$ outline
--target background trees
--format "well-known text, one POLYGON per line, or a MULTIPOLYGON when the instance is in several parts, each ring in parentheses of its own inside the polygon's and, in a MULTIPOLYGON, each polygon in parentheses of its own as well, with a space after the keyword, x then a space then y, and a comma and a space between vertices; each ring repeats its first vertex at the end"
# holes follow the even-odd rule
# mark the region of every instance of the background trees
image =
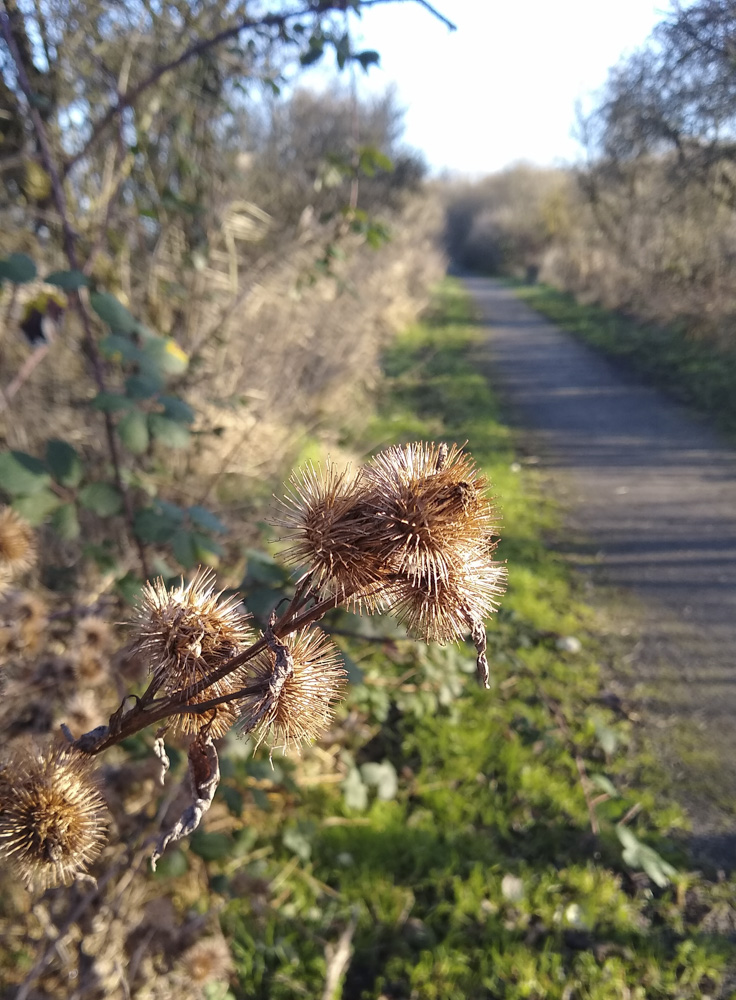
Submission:
MULTIPOLYGON (((477 205, 469 214, 471 224, 462 226, 460 257, 470 254, 469 264, 478 262, 477 242, 482 232, 480 256, 487 267, 523 274, 528 266, 539 267, 542 278, 601 304, 661 322, 682 321, 693 333, 728 337, 727 324, 736 307, 733 291, 733 270, 736 259, 736 133, 736 77, 732 66, 736 47, 736 5, 728 0, 700 0, 687 6, 675 5, 643 47, 614 68, 590 109, 580 117, 580 135, 587 154, 587 164, 559 174, 553 184, 545 171, 518 168, 486 181, 473 190, 477 205), (512 233, 488 221, 502 184, 511 184, 518 195, 502 195, 502 205, 512 233)), ((462 199, 452 193, 447 244, 455 252, 457 219, 462 199)))

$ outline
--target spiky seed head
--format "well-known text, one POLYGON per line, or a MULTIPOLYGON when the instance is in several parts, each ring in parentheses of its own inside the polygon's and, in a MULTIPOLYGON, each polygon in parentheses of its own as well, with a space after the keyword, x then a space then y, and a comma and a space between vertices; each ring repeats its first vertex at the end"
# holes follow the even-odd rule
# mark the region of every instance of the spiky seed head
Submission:
POLYGON ((431 583, 413 575, 398 579, 392 590, 392 611, 404 626, 411 637, 443 644, 462 640, 472 628, 475 622, 484 621, 497 609, 499 597, 504 593, 506 585, 506 570, 504 565, 490 561, 487 557, 470 552, 462 564, 453 564, 444 579, 433 579, 431 583))
POLYGON ((39 648, 44 638, 47 624, 47 607, 42 598, 28 591, 18 591, 10 594, 3 603, 0 615, 2 625, 11 629, 13 638, 12 645, 17 651, 32 652, 39 648))
POLYGON ((363 471, 363 477, 370 491, 365 506, 370 510, 378 558, 394 572, 432 590, 438 589, 448 582, 453 572, 459 572, 468 554, 486 549, 489 538, 494 532, 497 514, 487 493, 488 482, 475 467, 471 458, 455 445, 414 443, 403 446, 394 446, 376 455, 363 471))
POLYGON ((200 939, 185 952, 181 959, 182 966, 191 981, 197 985, 203 985, 214 980, 225 981, 233 970, 233 962, 228 944, 224 938, 220 935, 200 939))
POLYGON ((276 668, 276 655, 267 649, 255 658, 251 665, 248 684, 261 684, 262 691, 248 696, 241 704, 241 724, 244 732, 253 734, 257 745, 266 740, 271 749, 296 750, 320 737, 331 723, 335 704, 342 699, 347 678, 339 651, 327 635, 315 626, 298 631, 282 640, 289 650, 293 667, 281 684, 268 687, 276 668))
POLYGON ((62 717, 76 738, 94 728, 100 721, 102 717, 97 695, 92 690, 80 690, 70 697, 65 704, 62 717))
POLYGON ((289 565, 310 570, 314 575, 315 585, 323 597, 331 596, 360 605, 372 606, 373 598, 382 583, 382 568, 373 555, 370 539, 373 530, 364 504, 365 492, 349 468, 341 469, 328 460, 324 467, 310 464, 292 474, 286 488, 285 498, 278 500, 278 510, 271 523, 286 530, 282 540, 290 542, 283 555, 289 565))
MULTIPOLYGON (((161 578, 145 585, 135 627, 136 637, 134 650, 146 655, 154 678, 167 694, 173 694, 200 682, 255 640, 237 596, 221 599, 222 593, 215 591, 215 576, 212 570, 200 569, 189 583, 168 590, 161 578)), ((238 716, 234 703, 225 703, 207 712, 199 714, 181 714, 175 717, 174 730, 186 734, 196 734, 207 726, 213 739, 223 737, 238 716)), ((233 692, 242 687, 246 675, 240 667, 190 698, 190 704, 198 704, 233 692)))
POLYGON ((106 658, 86 647, 82 647, 77 650, 75 662, 75 670, 76 676, 82 685, 88 687, 96 687, 106 682, 109 678, 106 658))
POLYGON ((8 569, 14 574, 20 573, 31 567, 35 559, 34 533, 29 523, 11 508, 6 506, 0 509, 0 566, 8 569))
POLYGON ((90 758, 68 747, 53 743, 40 747, 25 743, 13 750, 0 776, 0 852, 28 886, 40 890, 69 883, 92 863, 101 851, 106 836, 107 810, 95 781, 90 758))
POLYGON ((0 563, 0 600, 7 594, 10 589, 13 574, 8 566, 0 563))
POLYGON ((80 654, 82 650, 91 654, 98 655, 106 652, 111 648, 113 636, 112 628, 106 620, 97 616, 89 616, 79 620, 74 630, 73 641, 80 654))

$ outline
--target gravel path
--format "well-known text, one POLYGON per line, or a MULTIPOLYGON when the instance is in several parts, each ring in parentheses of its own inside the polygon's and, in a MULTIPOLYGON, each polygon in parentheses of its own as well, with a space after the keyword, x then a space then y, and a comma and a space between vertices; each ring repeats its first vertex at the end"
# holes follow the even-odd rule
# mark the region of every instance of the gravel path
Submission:
POLYGON ((660 729, 655 741, 667 758, 698 835, 736 832, 736 453, 698 418, 639 382, 532 311, 499 283, 474 277, 465 281, 488 327, 488 360, 515 423, 529 432, 543 468, 550 473, 556 495, 562 498, 572 554, 583 565, 595 556, 594 582, 619 587, 618 621, 628 607, 639 640, 632 656, 635 676, 647 682, 651 724, 660 729))

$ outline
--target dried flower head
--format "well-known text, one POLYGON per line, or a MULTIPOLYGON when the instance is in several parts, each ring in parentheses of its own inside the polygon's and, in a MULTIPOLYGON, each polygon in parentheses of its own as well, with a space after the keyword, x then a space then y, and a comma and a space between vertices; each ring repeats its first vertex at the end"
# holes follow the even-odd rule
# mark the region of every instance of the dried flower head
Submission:
POLYGON ((300 630, 285 638, 281 647, 287 651, 286 663, 279 661, 279 652, 269 648, 257 656, 252 663, 248 685, 260 685, 260 690, 247 697, 241 704, 241 720, 244 732, 253 733, 257 745, 267 739, 271 749, 296 749, 320 737, 332 720, 334 706, 343 696, 346 678, 339 651, 332 641, 320 629, 313 627, 300 630))
POLYGON ((92 729, 101 719, 101 711, 97 696, 92 690, 80 690, 70 697, 66 703, 63 712, 63 718, 73 734, 77 738, 92 729))
POLYGON ((474 627, 477 622, 485 621, 497 608, 497 600, 505 591, 506 567, 476 553, 470 553, 462 564, 453 564, 443 579, 424 580, 419 577, 405 577, 397 581, 391 592, 394 613, 412 637, 443 644, 462 640, 474 627))
POLYGON ((183 969, 187 974, 190 981, 199 986, 210 982, 227 980, 233 969, 233 962, 228 944, 222 935, 200 939, 183 954, 181 961, 183 969))
POLYGON ((362 472, 371 490, 366 505, 370 511, 377 557, 394 572, 431 591, 437 591, 448 583, 452 575, 461 572, 468 555, 486 549, 497 515, 487 492, 488 483, 475 467, 471 458, 455 446, 416 443, 390 448, 378 454, 362 472))
POLYGON ((97 616, 89 616, 79 620, 74 630, 73 640, 76 647, 81 653, 82 649, 90 654, 99 655, 109 651, 112 645, 113 633, 110 624, 104 619, 97 616))
POLYGON ((83 647, 77 651, 78 653, 75 663, 75 673, 81 685, 88 687, 97 687, 106 682, 109 678, 107 659, 83 647))
POLYGON ((373 557, 369 543, 372 532, 364 502, 366 494, 349 468, 340 471, 328 460, 324 468, 310 464, 292 474, 286 489, 286 497, 278 501, 280 510, 273 520, 274 525, 287 529, 284 537, 290 544, 283 554, 288 564, 308 569, 313 573, 316 587, 324 596, 333 595, 338 599, 371 605, 371 599, 381 582, 382 568, 373 557))
POLYGON ((10 588, 13 574, 8 566, 4 564, 0 564, 0 598, 4 597, 8 592, 10 588))
POLYGON ((34 535, 32 527, 19 515, 11 507, 0 507, 0 567, 6 567, 14 574, 22 572, 31 567, 35 559, 34 535))
POLYGON ((5 641, 4 645, 15 652, 33 652, 39 648, 44 640, 47 623, 47 608, 45 602, 38 596, 28 591, 16 591, 9 594, 0 607, 0 628, 10 630, 10 638, 5 641))
POLYGON ((41 890, 70 882, 94 861, 104 844, 107 810, 94 780, 91 759, 67 747, 54 744, 41 748, 25 744, 15 749, 3 770, 0 782, 0 851, 27 885, 41 890))
MULTIPOLYGON (((204 680, 215 670, 234 657, 253 641, 254 637, 237 595, 221 601, 221 593, 215 593, 215 577, 213 571, 200 569, 190 583, 181 585, 169 591, 161 578, 145 586, 135 628, 137 634, 135 648, 148 657, 150 673, 168 695, 181 691, 204 680)), ((174 718, 175 731, 194 735, 207 726, 214 740, 226 733, 238 716, 234 703, 226 703, 200 714, 180 714, 174 718)), ((189 704, 196 704, 231 693, 242 687, 245 676, 244 668, 239 668, 190 698, 189 704)))

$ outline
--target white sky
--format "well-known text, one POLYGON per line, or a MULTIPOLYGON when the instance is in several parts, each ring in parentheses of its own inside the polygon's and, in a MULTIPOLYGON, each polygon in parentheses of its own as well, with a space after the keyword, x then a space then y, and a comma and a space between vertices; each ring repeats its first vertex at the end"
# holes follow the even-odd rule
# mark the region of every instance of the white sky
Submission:
POLYGON ((361 21, 351 18, 355 45, 380 51, 381 62, 359 86, 362 92, 396 83, 400 104, 406 108, 406 143, 423 151, 433 171, 446 169, 472 175, 488 173, 520 160, 545 165, 572 161, 580 157, 580 147, 571 136, 575 118, 575 102, 603 84, 609 68, 621 55, 638 47, 669 8, 667 0, 656 3, 645 0, 433 0, 434 5, 458 26, 453 33, 417 3, 390 4, 366 10, 361 21))

